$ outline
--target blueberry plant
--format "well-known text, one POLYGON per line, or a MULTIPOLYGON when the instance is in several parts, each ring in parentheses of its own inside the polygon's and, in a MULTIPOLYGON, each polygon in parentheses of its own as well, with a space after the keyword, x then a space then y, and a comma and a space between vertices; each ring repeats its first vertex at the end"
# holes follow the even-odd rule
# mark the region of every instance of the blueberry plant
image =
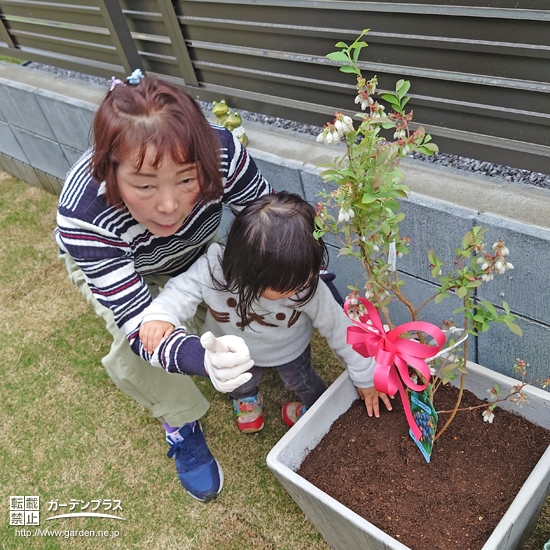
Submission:
MULTIPOLYGON (((456 295, 462 304, 454 313, 461 314, 464 320, 461 328, 444 321, 443 328, 448 340, 442 353, 431 362, 433 376, 428 387, 432 401, 439 385, 461 376, 458 402, 436 437, 446 429, 460 408, 468 359, 468 336, 486 332, 492 323, 505 323, 513 333, 521 335, 521 330, 505 301, 500 312, 490 302, 476 298, 476 289, 514 267, 508 260, 509 250, 501 239, 488 248, 483 239, 486 229, 476 226, 465 234, 455 251, 455 263, 450 271, 431 249, 427 256, 433 278, 438 282, 437 291, 423 303, 417 306, 404 294, 404 281, 400 279, 397 265, 398 259, 409 252, 410 239, 400 234, 399 225, 406 215, 400 211, 400 200, 407 197, 409 190, 404 181, 405 177, 399 167, 401 159, 415 152, 432 155, 439 149, 421 126, 413 126, 413 111, 406 111, 410 82, 399 79, 393 91, 379 91, 376 75, 368 80, 363 77, 358 61, 361 52, 367 45, 363 38, 368 28, 351 44, 337 42, 338 50, 328 54, 327 58, 339 64, 341 72, 356 75, 356 103, 362 111, 355 115, 357 123, 348 115, 337 112, 333 121, 326 124, 316 140, 328 144, 343 143, 346 150, 320 173, 324 181, 333 185, 333 191, 320 193, 322 200, 318 203, 315 234, 318 238, 329 232, 336 237, 340 245, 339 254, 355 258, 364 268, 366 284, 362 289, 351 286, 352 315, 361 315, 361 303, 355 299, 361 294, 375 305, 387 326, 394 328, 387 309, 390 302, 398 300, 406 307, 412 321, 418 321, 421 310, 430 302, 439 303, 452 295, 456 295), (393 135, 393 139, 386 139, 384 135, 393 135)), ((503 397, 497 387, 489 390, 495 401, 484 409, 483 419, 492 423, 496 402, 507 399, 523 401, 521 390, 525 384, 525 362, 518 360, 516 367, 523 376, 513 392, 503 397)), ((408 334, 424 343, 423 333, 408 334)))

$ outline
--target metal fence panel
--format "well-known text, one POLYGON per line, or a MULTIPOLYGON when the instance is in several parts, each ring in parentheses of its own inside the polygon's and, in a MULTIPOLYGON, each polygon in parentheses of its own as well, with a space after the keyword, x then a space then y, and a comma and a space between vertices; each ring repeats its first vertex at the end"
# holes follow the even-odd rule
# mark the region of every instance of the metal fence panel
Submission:
POLYGON ((93 0, 83 2, 0 0, 0 53, 101 76, 124 75, 129 67, 140 65, 148 71, 173 79, 196 97, 206 101, 225 98, 231 106, 321 126, 337 111, 353 112, 354 77, 339 72, 337 66, 325 58, 338 40, 352 42, 363 28, 370 28, 361 66, 366 77, 377 74, 381 89, 391 89, 399 78, 411 80, 411 106, 416 120, 431 132, 442 151, 550 174, 550 7, 547 0, 399 0, 391 2, 282 0, 93 0))

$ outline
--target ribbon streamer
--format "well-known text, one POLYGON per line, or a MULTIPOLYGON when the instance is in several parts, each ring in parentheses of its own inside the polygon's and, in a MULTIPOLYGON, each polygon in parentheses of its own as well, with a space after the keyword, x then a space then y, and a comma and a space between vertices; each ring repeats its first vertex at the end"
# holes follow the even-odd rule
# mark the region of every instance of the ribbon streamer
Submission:
POLYGON ((376 362, 374 377, 374 384, 377 391, 393 396, 399 391, 408 423, 415 438, 419 440, 421 436, 421 432, 414 420, 403 383, 412 390, 422 392, 427 386, 430 379, 430 369, 425 360, 433 356, 441 350, 446 340, 444 332, 438 327, 430 323, 419 321, 404 323, 387 332, 374 305, 364 298, 347 300, 344 305, 344 310, 348 316, 349 305, 359 300, 367 310, 358 320, 349 317, 355 326, 347 328, 347 343, 352 345, 353 349, 365 357, 374 357, 376 362), (400 336, 409 332, 424 332, 430 335, 436 341, 437 345, 423 344, 400 336), (424 384, 415 384, 409 373, 409 365, 418 372, 428 381, 424 384))

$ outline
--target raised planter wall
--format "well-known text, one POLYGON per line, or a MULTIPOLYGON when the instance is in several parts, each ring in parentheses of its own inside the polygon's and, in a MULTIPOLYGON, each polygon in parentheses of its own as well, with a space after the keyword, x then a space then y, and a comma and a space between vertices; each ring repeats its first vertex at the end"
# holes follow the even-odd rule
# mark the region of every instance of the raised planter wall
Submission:
MULTIPOLYGON (((304 459, 319 443, 335 420, 349 409, 352 403, 358 398, 357 392, 345 371, 306 413, 295 426, 286 433, 267 455, 267 464, 279 481, 334 550, 410 550, 405 545, 390 536, 315 486, 297 473, 304 459)), ((537 464, 482 549, 487 550, 518 550, 536 522, 549 492, 550 476, 550 446, 537 464)), ((525 391, 529 402, 527 408, 519 408, 511 402, 504 402, 498 405, 550 430, 550 400, 548 393, 536 388, 527 387, 525 391)), ((487 388, 497 383, 504 393, 514 384, 510 379, 476 364, 468 363, 469 373, 466 378, 466 388, 483 400, 487 397, 487 388)))
MULTIPOLYGON (((481 288, 479 296, 500 307, 504 299, 519 317, 518 322, 524 333, 523 338, 516 337, 503 325, 493 326, 489 332, 478 337, 470 347, 470 359, 498 372, 512 376, 512 367, 518 356, 531 364, 531 376, 546 379, 550 374, 548 343, 550 339, 550 191, 529 186, 495 182, 487 178, 473 177, 408 162, 402 165, 412 192, 402 206, 407 216, 402 223, 402 234, 412 238, 411 253, 398 262, 401 275, 407 282, 408 294, 419 304, 433 292, 433 281, 430 276, 426 256, 428 249, 433 248, 440 257, 452 264, 454 250, 465 232, 476 224, 489 228, 486 239, 489 244, 503 237, 511 251, 510 260, 516 268, 481 288)), ((82 83, 31 69, 0 62, 0 169, 52 193, 59 193, 66 173, 71 165, 88 146, 90 125, 94 112, 106 89, 95 84, 82 83)), ((270 183, 278 190, 284 189, 298 193, 314 204, 320 190, 327 187, 318 176, 320 164, 329 162, 339 149, 316 144, 316 138, 244 121, 250 140, 249 151, 270 183)), ((331 254, 330 270, 337 274, 336 284, 342 294, 347 294, 347 284, 363 284, 360 265, 348 258, 338 258, 334 239, 328 238, 331 254)), ((428 306, 423 313, 426 320, 438 323, 444 318, 459 320, 452 313, 459 301, 449 298, 439 306, 428 306)), ((397 323, 409 320, 397 306, 392 313, 397 323)), ((225 229, 230 220, 229 214, 225 219, 225 229)))

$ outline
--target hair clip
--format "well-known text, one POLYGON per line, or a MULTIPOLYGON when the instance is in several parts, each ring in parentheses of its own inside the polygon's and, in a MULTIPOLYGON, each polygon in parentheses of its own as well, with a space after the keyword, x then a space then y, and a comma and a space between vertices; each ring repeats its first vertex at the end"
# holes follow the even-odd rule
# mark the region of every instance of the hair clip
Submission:
POLYGON ((127 77, 127 83, 133 85, 138 85, 144 76, 141 70, 137 69, 132 72, 132 74, 127 77))
POLYGON ((121 80, 112 76, 111 78, 111 82, 110 86, 109 91, 112 91, 116 86, 120 84, 124 85, 124 82, 121 80))

